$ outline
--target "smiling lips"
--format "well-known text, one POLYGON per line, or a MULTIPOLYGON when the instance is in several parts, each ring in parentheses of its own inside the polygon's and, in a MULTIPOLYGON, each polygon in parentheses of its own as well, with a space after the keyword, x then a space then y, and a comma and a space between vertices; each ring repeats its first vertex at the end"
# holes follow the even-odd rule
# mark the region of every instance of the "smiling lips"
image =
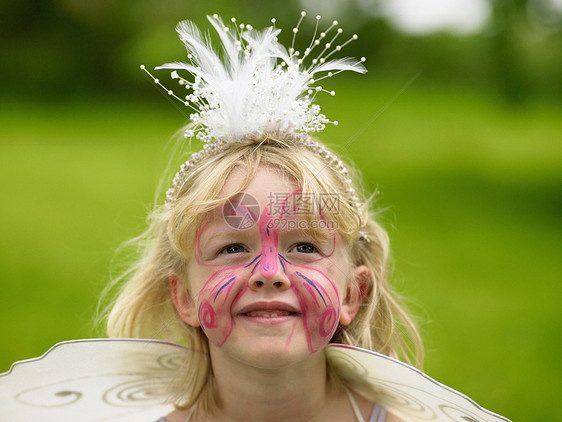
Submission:
POLYGON ((257 302, 244 307, 236 314, 239 316, 261 319, 262 318, 278 318, 296 316, 301 314, 300 310, 289 304, 281 302, 257 302))
POLYGON ((254 311, 242 314, 243 316, 252 317, 258 317, 273 318, 283 316, 295 315, 295 313, 293 313, 282 311, 274 311, 262 310, 260 311, 254 311))

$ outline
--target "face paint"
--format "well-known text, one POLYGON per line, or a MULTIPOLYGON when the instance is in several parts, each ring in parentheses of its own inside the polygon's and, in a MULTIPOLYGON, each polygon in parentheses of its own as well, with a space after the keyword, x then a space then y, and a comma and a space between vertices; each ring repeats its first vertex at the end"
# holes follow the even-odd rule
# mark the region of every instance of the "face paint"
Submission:
POLYGON ((233 320, 231 310, 233 305, 243 294, 247 287, 244 282, 240 282, 242 274, 237 270, 236 266, 218 271, 209 279, 200 292, 198 296, 198 317, 201 325, 210 341, 220 348, 228 338, 233 328, 233 320))
POLYGON ((266 279, 270 280, 277 274, 278 268, 277 262, 279 258, 277 253, 278 239, 278 230, 274 228, 273 219, 269 211, 268 207, 265 207, 260 217, 259 224, 259 229, 261 240, 262 250, 259 268, 260 274, 266 279))
MULTIPOLYGON (((197 305, 199 321, 209 340, 218 347, 224 346, 237 322, 233 309, 250 287, 248 283, 257 270, 265 282, 275 282, 274 278, 282 272, 289 281, 289 287, 297 298, 301 315, 296 321, 287 337, 286 348, 294 341, 294 333, 300 324, 303 329, 309 351, 313 353, 323 348, 329 341, 336 329, 339 320, 340 300, 337 285, 320 270, 313 267, 322 267, 321 261, 326 260, 333 254, 333 250, 327 255, 300 265, 293 262, 278 251, 279 228, 272 224, 274 219, 266 206, 260 216, 257 228, 261 243, 261 252, 248 263, 234 266, 224 266, 213 274, 205 283, 197 296, 197 305)), ((202 263, 200 242, 205 226, 201 226, 196 238, 195 259, 198 264, 208 266, 202 263)), ((332 232, 333 245, 335 248, 335 237, 332 232)))
POLYGON ((315 352, 326 346, 336 329, 339 318, 340 307, 339 294, 336 285, 320 271, 311 269, 305 266, 297 266, 287 261, 287 267, 289 272, 293 290, 299 301, 301 308, 304 329, 306 334, 309 350, 315 352))

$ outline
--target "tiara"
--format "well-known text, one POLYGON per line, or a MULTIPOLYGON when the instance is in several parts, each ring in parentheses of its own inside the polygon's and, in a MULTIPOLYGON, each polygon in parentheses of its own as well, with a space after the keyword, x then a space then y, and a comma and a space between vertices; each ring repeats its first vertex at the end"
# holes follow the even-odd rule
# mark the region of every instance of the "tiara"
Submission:
POLYGON ((350 200, 359 210, 361 206, 348 171, 343 162, 324 146, 310 137, 309 133, 322 131, 328 124, 338 125, 338 121, 330 121, 313 101, 318 93, 324 92, 333 96, 336 92, 325 90, 318 82, 344 71, 367 72, 362 63, 366 59, 330 58, 350 42, 357 39, 357 34, 338 45, 337 40, 343 32, 336 20, 324 31, 319 30, 320 15, 316 15, 316 23, 313 38, 309 45, 302 53, 295 49, 295 40, 306 12, 301 12, 300 20, 293 30, 292 44, 288 50, 278 42, 278 34, 282 31, 275 27, 276 20, 272 19, 273 25, 261 31, 255 30, 251 24, 237 24, 235 17, 231 19, 232 25, 225 25, 218 15, 206 16, 219 36, 222 50, 220 55, 214 50, 208 35, 203 35, 194 23, 184 20, 177 25, 176 30, 187 51, 188 63, 176 62, 158 66, 154 70, 171 69, 171 75, 187 93, 180 95, 167 88, 142 65, 141 69, 146 72, 159 87, 191 110, 189 117, 191 122, 184 134, 184 138, 194 138, 204 142, 203 150, 195 153, 182 165, 166 195, 166 205, 172 206, 191 169, 205 158, 217 153, 230 143, 238 141, 253 133, 289 133, 295 138, 296 142, 315 152, 329 165, 341 174, 345 181, 350 200), (188 80, 177 72, 185 71, 190 75, 188 80))

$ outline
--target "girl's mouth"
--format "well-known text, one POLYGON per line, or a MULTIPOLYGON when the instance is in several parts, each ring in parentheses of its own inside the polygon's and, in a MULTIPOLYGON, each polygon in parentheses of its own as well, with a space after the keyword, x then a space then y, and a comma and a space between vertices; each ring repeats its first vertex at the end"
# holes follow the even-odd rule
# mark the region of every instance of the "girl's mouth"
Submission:
POLYGON ((260 301, 248 305, 244 307, 238 312, 238 316, 247 321, 260 324, 279 324, 294 320, 294 318, 302 316, 298 308, 287 303, 274 301, 260 301))
POLYGON ((280 310, 256 310, 240 314, 245 317, 260 318, 272 318, 289 316, 296 315, 296 312, 292 312, 280 310))

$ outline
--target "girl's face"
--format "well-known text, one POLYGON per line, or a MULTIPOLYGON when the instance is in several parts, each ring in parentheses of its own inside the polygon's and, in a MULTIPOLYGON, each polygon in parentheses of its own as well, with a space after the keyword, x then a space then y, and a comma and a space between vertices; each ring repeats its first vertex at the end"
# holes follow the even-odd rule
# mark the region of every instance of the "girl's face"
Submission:
MULTIPOLYGON (((282 366, 297 358, 303 358, 325 347, 336 330, 338 323, 350 324, 363 298, 364 287, 368 280, 368 269, 363 266, 352 268, 346 251, 333 223, 323 219, 316 198, 299 193, 294 183, 271 168, 261 167, 245 191, 211 214, 198 228, 194 253, 189 262, 187 276, 191 298, 179 288, 175 277, 171 277, 174 302, 184 321, 193 326, 201 326, 214 349, 230 354, 254 366, 282 366), (317 241, 307 234, 309 225, 317 223, 326 233, 325 240, 317 241), (308 221, 306 213, 315 213, 321 218, 308 221), (354 277, 359 283, 349 283, 354 277)), ((228 195, 240 185, 245 175, 240 170, 233 173, 224 186, 222 194, 228 195)), ((329 204, 336 207, 338 198, 334 196, 329 204)))

